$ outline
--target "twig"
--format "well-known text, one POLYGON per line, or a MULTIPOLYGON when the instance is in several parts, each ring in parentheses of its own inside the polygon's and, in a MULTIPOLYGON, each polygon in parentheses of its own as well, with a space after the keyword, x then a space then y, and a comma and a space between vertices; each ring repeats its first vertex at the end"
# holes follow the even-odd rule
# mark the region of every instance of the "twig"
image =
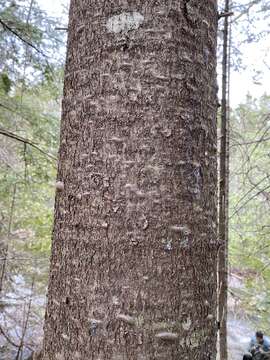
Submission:
POLYGON ((243 204, 237 209, 236 209, 230 217, 229 219, 231 219, 235 214, 239 213, 239 212, 243 207, 257 196, 259 195, 266 190, 270 188, 270 185, 264 188, 264 189, 259 191, 250 198, 245 201, 244 204, 243 204))
MULTIPOLYGON (((10 112, 22 117, 25 121, 31 124, 30 120, 28 118, 25 114, 21 114, 23 113, 16 110, 17 109, 12 109, 12 108, 4 104, 0 103, 0 107, 2 107, 7 110, 10 111, 10 112)), ((47 121, 47 117, 43 115, 39 115, 46 121, 47 121)), ((53 134, 48 131, 46 132, 51 136, 53 136, 53 134)), ((44 141, 44 137, 40 137, 43 139, 44 141)))
POLYGON ((48 153, 47 153, 36 145, 31 141, 28 139, 21 137, 20 136, 6 130, 2 128, 0 128, 0 134, 1 134, 8 137, 23 143, 31 146, 40 152, 44 155, 54 160, 58 160, 54 156, 48 153))
POLYGON ((42 55, 45 59, 47 65, 52 75, 54 74, 53 70, 50 65, 48 61, 48 56, 41 50, 34 45, 34 44, 23 37, 18 33, 14 30, 8 25, 0 18, 0 23, 3 27, 5 29, 12 33, 15 36, 27 45, 32 48, 37 52, 42 55))
POLYGON ((5 29, 12 33, 15 36, 23 42, 32 48, 40 54, 46 58, 47 58, 47 55, 45 54, 33 44, 29 41, 24 38, 18 33, 14 30, 8 25, 0 18, 0 23, 3 27, 5 29))
MULTIPOLYGON (((265 136, 269 130, 270 128, 270 126, 267 126, 261 137, 259 139, 255 144, 255 145, 251 151, 251 153, 249 154, 247 154, 248 159, 244 162, 242 163, 241 168, 245 168, 243 167, 249 162, 252 155, 258 147, 260 143, 260 140, 265 138, 265 136)), ((262 128, 258 130, 255 135, 254 140, 256 140, 257 135, 264 129, 262 128)), ((269 120, 269 115, 268 113, 265 117, 265 120, 269 120)))
POLYGON ((228 17, 234 15, 234 12, 223 12, 218 14, 218 19, 225 18, 223 17, 228 17))
POLYGON ((231 147, 239 146, 250 145, 259 143, 263 142, 268 141, 270 140, 270 137, 265 137, 267 138, 263 138, 258 140, 251 141, 240 143, 236 143, 231 145, 231 147))
POLYGON ((260 180, 260 181, 255 184, 252 184, 253 187, 246 192, 238 201, 235 205, 234 208, 238 208, 237 207, 247 196, 248 195, 262 183, 266 180, 267 180, 269 176, 267 175, 260 180))
POLYGON ((234 17, 233 22, 235 22, 239 19, 244 15, 247 14, 252 7, 260 3, 262 1, 260 0, 253 0, 251 3, 247 4, 247 8, 242 12, 235 18, 234 17))
POLYGON ((55 30, 58 31, 68 31, 68 28, 66 27, 55 27, 55 30))
POLYGON ((0 324, 0 332, 11 345, 17 348, 19 348, 19 345, 18 345, 12 341, 9 337, 4 331, 1 326, 0 324))
POLYGON ((2 107, 7 110, 11 112, 16 112, 14 111, 9 107, 1 103, 0 102, 0 107, 2 107))

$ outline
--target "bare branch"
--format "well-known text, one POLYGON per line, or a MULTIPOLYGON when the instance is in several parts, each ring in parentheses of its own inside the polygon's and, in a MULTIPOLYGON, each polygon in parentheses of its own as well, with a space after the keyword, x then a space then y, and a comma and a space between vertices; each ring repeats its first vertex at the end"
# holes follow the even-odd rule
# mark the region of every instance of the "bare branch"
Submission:
POLYGON ((37 52, 42 55, 45 59, 47 65, 53 77, 53 70, 51 67, 51 66, 48 61, 48 56, 41 50, 33 44, 33 43, 26 39, 16 31, 13 29, 5 22, 0 18, 0 24, 3 26, 4 30, 7 30, 27 45, 32 48, 37 52))
POLYGON ((256 140, 251 141, 240 143, 236 143, 231 145, 231 147, 239 146, 250 145, 259 143, 263 142, 268 141, 270 140, 270 137, 265 137, 267 138, 263 138, 256 140))
POLYGON ((268 175, 267 175, 258 182, 255 184, 251 184, 254 186, 246 192, 240 199, 236 204, 235 207, 236 209, 237 207, 247 196, 248 195, 255 189, 263 182, 268 179, 268 175))
POLYGON ((46 58, 48 57, 39 49, 33 44, 29 41, 23 37, 18 33, 14 30, 8 25, 0 18, 0 23, 3 27, 5 29, 12 33, 15 36, 23 42, 32 48, 46 58))
POLYGON ((58 31, 68 31, 68 28, 66 27, 55 27, 55 30, 58 31))
POLYGON ((259 191, 248 199, 237 209, 236 209, 230 217, 229 219, 230 219, 235 215, 246 205, 256 197, 261 194, 265 191, 270 188, 270 185, 268 186, 263 189, 259 191))
POLYGON ((0 324, 0 332, 9 343, 13 346, 17 348, 19 348, 19 345, 18 345, 11 340, 9 336, 5 333, 0 324))
POLYGON ((218 19, 225 18, 223 17, 228 17, 234 15, 234 12, 223 12, 218 14, 218 19))
POLYGON ((249 12, 252 7, 260 3, 262 1, 260 0, 254 0, 252 1, 248 4, 245 5, 247 6, 245 10, 238 15, 238 16, 234 18, 232 22, 234 23, 235 22, 241 18, 243 16, 249 12))
POLYGON ((11 112, 14 112, 11 108, 1 103, 0 102, 0 107, 2 107, 7 110, 11 112))
POLYGON ((31 146, 40 152, 44 155, 50 158, 50 159, 57 160, 54 156, 48 153, 47 153, 36 145, 36 144, 29 140, 6 130, 2 128, 0 128, 0 134, 13 139, 15 140, 31 146))

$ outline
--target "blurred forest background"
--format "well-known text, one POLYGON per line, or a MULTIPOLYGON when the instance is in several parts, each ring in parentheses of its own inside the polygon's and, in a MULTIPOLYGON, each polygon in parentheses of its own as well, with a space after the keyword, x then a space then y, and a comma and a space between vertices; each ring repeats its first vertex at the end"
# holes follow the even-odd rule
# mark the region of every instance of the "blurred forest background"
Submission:
MULTIPOLYGON (((62 11, 57 18, 45 11, 41 0, 2 0, 0 4, 0 216, 0 359, 26 359, 41 342, 51 238, 57 157, 64 67, 68 1, 64 2, 62 11)), ((233 95, 230 110, 230 181, 229 204, 229 269, 230 275, 228 328, 230 338, 231 354, 240 332, 244 339, 258 326, 270 334, 270 213, 270 95, 262 91, 262 80, 270 76, 270 67, 267 63, 269 56, 269 42, 270 17, 270 0, 232 1, 231 9, 234 13, 230 18, 230 74, 245 73, 253 77, 254 87, 244 89, 241 104, 236 101, 237 85, 231 91, 233 95), (245 60, 249 49, 265 49, 264 66, 250 69, 245 60)), ((222 19, 220 19, 220 39, 222 34, 222 19)), ((224 7, 220 1, 220 12, 224 7)))

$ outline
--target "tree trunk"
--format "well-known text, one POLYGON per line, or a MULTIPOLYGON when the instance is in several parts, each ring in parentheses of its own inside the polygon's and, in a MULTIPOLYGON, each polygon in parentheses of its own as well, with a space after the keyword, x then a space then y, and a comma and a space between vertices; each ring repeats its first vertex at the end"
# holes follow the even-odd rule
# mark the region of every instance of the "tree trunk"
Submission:
POLYGON ((216 167, 216 44, 217 16, 216 1, 158 0, 79 1, 71 0, 69 35, 64 91, 58 176, 51 263, 45 324, 44 359, 142 360, 187 359, 197 360, 216 359, 216 262, 217 258, 216 197, 217 174, 216 167))
MULTIPOLYGON (((218 317, 220 326, 219 341, 219 346, 220 360, 227 360, 228 356, 227 349, 227 302, 228 280, 228 204, 229 182, 229 149, 228 126, 228 98, 227 94, 228 86, 228 49, 229 27, 229 21, 227 15, 224 19, 223 39, 222 70, 222 90, 221 113, 220 152, 219 181, 219 239, 221 244, 218 259, 218 317)), ((230 9, 229 0, 225 0, 224 14, 229 13, 230 9)))
POLYGON ((16 182, 13 187, 13 192, 11 201, 11 205, 9 217, 8 224, 7 238, 5 242, 0 242, 0 294, 0 300, 3 295, 4 283, 4 282, 6 275, 8 259, 9 248, 12 229, 13 223, 14 212, 15 208, 16 196, 17 189, 16 182))

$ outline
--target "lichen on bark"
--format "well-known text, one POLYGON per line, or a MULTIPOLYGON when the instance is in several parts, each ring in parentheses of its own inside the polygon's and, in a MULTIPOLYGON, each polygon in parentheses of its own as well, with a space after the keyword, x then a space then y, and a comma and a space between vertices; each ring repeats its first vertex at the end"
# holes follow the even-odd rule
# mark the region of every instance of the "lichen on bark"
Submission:
POLYGON ((217 236, 216 231, 216 47, 217 17, 216 0, 187 2, 183 0, 159 1, 137 0, 129 1, 71 0, 67 58, 65 78, 59 159, 58 181, 65 185, 56 195, 51 264, 45 325, 44 359, 53 360, 56 353, 70 360, 76 355, 79 359, 165 360, 187 359, 198 360, 214 359, 216 350, 216 321, 215 317, 217 236), (122 31, 108 31, 106 24, 117 15, 141 13, 140 23, 122 31), (156 324, 169 324, 159 330, 156 324))

